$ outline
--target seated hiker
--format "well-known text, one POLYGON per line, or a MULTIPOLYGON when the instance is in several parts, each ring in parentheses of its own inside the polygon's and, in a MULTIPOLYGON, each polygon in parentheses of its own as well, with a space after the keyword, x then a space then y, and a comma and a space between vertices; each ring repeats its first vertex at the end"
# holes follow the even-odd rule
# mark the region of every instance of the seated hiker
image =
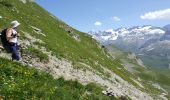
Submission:
POLYGON ((19 36, 19 33, 17 33, 17 27, 21 24, 17 21, 12 21, 10 26, 11 27, 7 28, 6 33, 6 38, 8 42, 8 45, 6 46, 8 46, 10 51, 12 54, 12 60, 14 60, 19 61, 20 59, 18 48, 17 45, 18 47, 17 43, 18 43, 17 37, 19 36))

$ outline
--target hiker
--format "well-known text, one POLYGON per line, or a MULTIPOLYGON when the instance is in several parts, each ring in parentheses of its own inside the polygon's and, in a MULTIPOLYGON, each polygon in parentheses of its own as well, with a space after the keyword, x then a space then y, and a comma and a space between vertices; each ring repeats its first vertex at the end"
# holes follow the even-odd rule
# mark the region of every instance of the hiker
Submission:
POLYGON ((19 61, 20 59, 18 48, 18 43, 17 45, 18 41, 17 38, 19 35, 16 30, 17 30, 17 27, 21 24, 17 21, 12 21, 10 27, 6 29, 3 30, 1 34, 1 35, 5 34, 4 37, 1 37, 1 41, 4 43, 2 43, 5 50, 9 50, 10 52, 11 54, 12 52, 12 60, 14 60, 19 61), (3 32, 4 30, 4 34, 3 32))

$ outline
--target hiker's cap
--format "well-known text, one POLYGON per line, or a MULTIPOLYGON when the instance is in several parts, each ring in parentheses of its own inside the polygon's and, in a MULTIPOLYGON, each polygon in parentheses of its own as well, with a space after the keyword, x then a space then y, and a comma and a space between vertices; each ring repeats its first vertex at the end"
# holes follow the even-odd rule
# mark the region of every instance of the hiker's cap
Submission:
POLYGON ((11 24, 12 28, 15 28, 19 26, 21 24, 17 21, 12 21, 11 24))

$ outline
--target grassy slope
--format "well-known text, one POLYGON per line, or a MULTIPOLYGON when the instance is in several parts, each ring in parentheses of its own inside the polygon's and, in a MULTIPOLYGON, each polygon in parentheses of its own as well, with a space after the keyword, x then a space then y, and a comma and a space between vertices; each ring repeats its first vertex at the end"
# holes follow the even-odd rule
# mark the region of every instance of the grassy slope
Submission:
POLYGON ((150 54, 144 56, 140 56, 140 58, 144 61, 146 65, 154 68, 161 69, 165 69, 166 70, 169 65, 170 62, 167 58, 159 56, 154 56, 150 54), (156 62, 158 63, 155 63, 156 62))
MULTIPOLYGON (((135 76, 139 77, 144 81, 142 82, 145 87, 149 89, 148 91, 151 90, 153 90, 149 92, 157 92, 155 91, 160 92, 156 90, 154 90, 153 88, 149 88, 152 87, 145 83, 149 83, 149 81, 153 81, 152 82, 160 84, 162 87, 170 93, 170 74, 169 72, 170 70, 160 70, 159 68, 159 70, 151 68, 144 69, 143 67, 139 66, 135 60, 131 60, 127 58, 129 57, 126 56, 128 56, 127 52, 124 52, 112 45, 110 46, 108 46, 108 48, 112 48, 112 53, 110 50, 110 53, 114 55, 116 58, 124 60, 131 64, 132 64, 134 70, 138 72, 134 72, 135 76)), ((170 96, 169 94, 169 98, 170 100, 170 96)))
POLYGON ((17 63, 1 58, 0 59, 0 99, 5 98, 6 100, 11 99, 18 100, 29 99, 27 100, 32 99, 36 100, 37 99, 50 100, 54 99, 61 100, 95 100, 93 99, 100 100, 116 100, 116 98, 112 97, 108 97, 101 94, 102 88, 98 86, 95 84, 91 83, 85 86, 82 85, 76 81, 66 81, 62 78, 60 78, 56 80, 50 75, 44 72, 37 71, 36 69, 27 67, 28 66, 23 66, 17 63))
POLYGON ((102 52, 102 48, 101 50, 97 45, 96 41, 91 38, 84 33, 82 33, 74 29, 74 33, 79 35, 81 39, 81 42, 78 42, 68 35, 68 32, 65 31, 64 28, 67 25, 61 21, 48 15, 50 14, 35 3, 31 3, 23 4, 24 3, 17 1, 19 0, 0 0, 1 1, 0 6, 0 15, 4 18, 0 20, 1 25, 0 28, 4 28, 4 27, 8 26, 9 22, 16 19, 17 20, 22 24, 19 29, 20 30, 27 32, 36 37, 42 40, 47 44, 46 47, 51 50, 52 50, 54 55, 58 57, 63 57, 71 61, 72 61, 76 66, 77 62, 82 62, 93 67, 95 69, 101 72, 103 71, 100 66, 101 65, 105 67, 109 68, 124 79, 133 84, 136 84, 129 78, 133 76, 121 66, 119 60, 113 60, 107 57, 105 53, 102 52), (39 28, 43 30, 41 31, 47 35, 47 37, 44 37, 33 32, 32 28, 29 26, 31 25, 39 28), (14 6, 12 7, 8 7, 3 5, 2 2, 5 2, 10 5, 10 4, 14 6), (99 64, 100 65, 95 65, 96 60, 97 62, 98 60, 99 64), (117 69, 116 67, 119 67, 123 69, 121 70, 117 69))

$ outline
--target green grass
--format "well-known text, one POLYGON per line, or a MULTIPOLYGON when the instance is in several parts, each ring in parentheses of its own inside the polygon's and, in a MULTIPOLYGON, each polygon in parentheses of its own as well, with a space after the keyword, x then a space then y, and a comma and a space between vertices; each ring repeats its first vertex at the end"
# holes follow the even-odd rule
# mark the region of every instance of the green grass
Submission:
POLYGON ((48 62, 49 60, 48 55, 44 53, 38 49, 35 48, 31 46, 30 47, 26 47, 28 48, 22 50, 22 53, 25 54, 30 55, 32 58, 37 57, 39 58, 41 62, 48 62))
POLYGON ((33 43, 33 44, 38 46, 40 49, 42 47, 46 47, 46 44, 45 43, 41 43, 36 41, 36 42, 33 43))
POLYGON ((156 68, 161 70, 164 69, 164 70, 169 68, 166 67, 168 67, 170 62, 167 58, 159 56, 148 55, 146 56, 140 56, 140 58, 144 61, 146 65, 152 67, 152 68, 156 68))
POLYGON ((91 83, 85 86, 80 84, 78 81, 70 81, 72 80, 67 81, 62 78, 62 77, 56 80, 50 75, 48 73, 44 72, 37 71, 36 69, 27 67, 28 66, 23 66, 17 63, 1 58, 0 59, 0 85, 0 96, 4 96, 2 97, 8 100, 9 99, 19 100, 22 99, 40 99, 47 100, 51 99, 64 100, 116 100, 116 98, 114 97, 109 97, 105 96, 101 93, 102 89, 103 88, 93 83, 91 83))

